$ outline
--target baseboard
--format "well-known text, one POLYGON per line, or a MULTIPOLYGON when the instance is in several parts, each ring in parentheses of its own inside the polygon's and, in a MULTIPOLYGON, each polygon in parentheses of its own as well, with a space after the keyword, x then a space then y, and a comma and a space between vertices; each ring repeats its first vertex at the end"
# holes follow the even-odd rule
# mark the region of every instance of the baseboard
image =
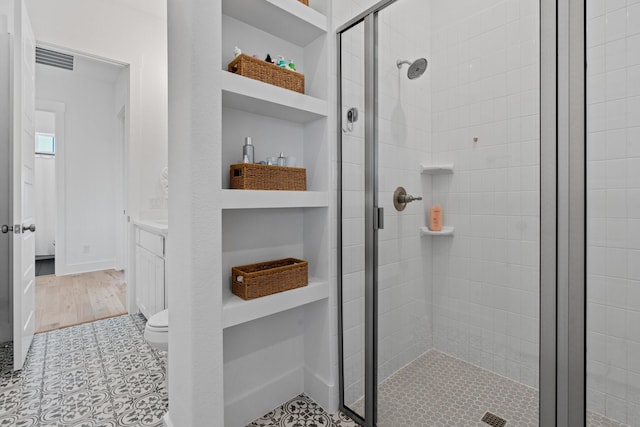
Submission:
POLYGON ((115 262, 112 258, 108 260, 101 260, 93 262, 71 264, 67 264, 56 270, 56 275, 61 276, 99 271, 114 269, 115 262))
POLYGON ((258 388, 254 389, 239 397, 225 403, 224 423, 225 427, 241 427, 245 426, 266 413, 278 407, 292 398, 303 392, 303 367, 298 368, 290 371, 266 384, 261 384, 258 388))
POLYGON ((335 384, 331 384, 323 378, 305 368, 304 377, 304 389, 306 394, 323 408, 327 413, 335 413, 338 409, 338 402, 339 398, 336 392, 337 388, 335 384))
POLYGON ((170 415, 168 411, 164 416, 163 419, 163 427, 173 427, 173 424, 170 418, 170 415))

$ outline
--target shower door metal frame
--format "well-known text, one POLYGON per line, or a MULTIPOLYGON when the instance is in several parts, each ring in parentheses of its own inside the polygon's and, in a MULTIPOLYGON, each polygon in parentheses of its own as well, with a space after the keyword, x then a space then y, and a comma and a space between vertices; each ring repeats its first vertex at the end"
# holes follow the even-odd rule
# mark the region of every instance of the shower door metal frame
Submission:
MULTIPOLYGON (((570 5, 554 0, 540 0, 540 271, 539 426, 585 426, 584 351, 584 312, 584 289, 579 286, 584 276, 584 259, 581 253, 570 255, 569 249, 579 247, 584 241, 584 196, 584 167, 575 164, 585 160, 580 145, 581 132, 584 137, 584 117, 580 123, 580 110, 572 107, 584 102, 579 89, 584 80, 572 81, 578 71, 574 63, 584 64, 584 38, 578 40, 584 25, 584 16, 580 14, 580 0, 568 0, 570 5), (570 333, 581 330, 583 335, 575 336, 570 333), (579 362, 574 366, 569 362, 577 357, 579 362), (561 71, 566 71, 566 78, 560 78, 561 71)), ((377 104, 377 13, 398 0, 382 0, 337 29, 337 74, 338 92, 337 101, 338 127, 337 249, 339 382, 340 410, 364 426, 376 427, 377 417, 377 183, 377 104), (341 34, 361 22, 365 23, 365 199, 367 204, 365 214, 365 364, 365 414, 364 418, 346 406, 344 401, 342 243, 342 91, 341 34)))
POLYGON ((378 308, 378 249, 377 245, 379 224, 378 219, 378 137, 377 126, 378 104, 377 73, 378 57, 378 13, 398 0, 383 0, 363 12, 337 29, 337 58, 338 94, 337 98, 338 126, 338 222, 338 249, 337 277, 338 281, 339 381, 340 409, 363 426, 372 427, 377 426, 377 398, 378 308), (365 306, 365 409, 363 417, 345 405, 344 398, 343 328, 342 297, 343 286, 342 279, 342 131, 343 127, 342 104, 342 66, 341 62, 342 46, 341 34, 360 23, 364 23, 364 39, 365 43, 364 62, 365 77, 364 82, 365 97, 364 114, 365 140, 365 306))
POLYGON ((586 265, 587 257, 586 236, 587 232, 586 209, 586 123, 586 0, 568 0, 558 3, 558 169, 558 237, 559 263, 564 269, 558 271, 558 386, 558 425, 585 426, 587 421, 586 412, 586 313, 586 265))

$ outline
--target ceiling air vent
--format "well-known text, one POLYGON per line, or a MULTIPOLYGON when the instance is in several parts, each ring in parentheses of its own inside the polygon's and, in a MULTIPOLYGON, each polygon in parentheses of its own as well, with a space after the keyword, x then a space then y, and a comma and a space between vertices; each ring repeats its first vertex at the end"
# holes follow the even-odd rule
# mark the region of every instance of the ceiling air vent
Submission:
POLYGON ((73 70, 74 66, 74 56, 39 47, 36 47, 36 63, 41 64, 47 65, 68 70, 73 70))

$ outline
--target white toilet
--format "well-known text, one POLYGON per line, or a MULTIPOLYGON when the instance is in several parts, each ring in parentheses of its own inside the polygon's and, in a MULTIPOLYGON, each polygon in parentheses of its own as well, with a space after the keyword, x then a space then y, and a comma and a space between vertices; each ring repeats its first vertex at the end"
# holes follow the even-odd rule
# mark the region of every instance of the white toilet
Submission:
POLYGON ((157 313, 149 318, 146 324, 144 336, 145 340, 153 347, 159 350, 168 351, 168 309, 166 309, 157 313))

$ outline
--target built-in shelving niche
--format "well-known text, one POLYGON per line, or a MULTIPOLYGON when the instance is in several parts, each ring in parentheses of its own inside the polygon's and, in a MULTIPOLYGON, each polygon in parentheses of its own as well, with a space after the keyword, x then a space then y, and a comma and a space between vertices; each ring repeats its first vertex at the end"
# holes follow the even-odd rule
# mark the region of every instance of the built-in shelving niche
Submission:
POLYGON ((220 82, 222 105, 222 133, 220 164, 222 183, 219 202, 222 212, 222 274, 223 318, 225 427, 243 426, 301 392, 306 393, 328 410, 335 405, 333 388, 335 383, 331 363, 331 340, 329 219, 331 164, 329 146, 331 132, 328 128, 330 81, 329 54, 332 50, 327 35, 328 22, 326 15, 328 1, 312 0, 310 8, 295 0, 222 0, 221 68, 214 77, 220 82), (297 165, 307 169, 307 192, 238 190, 229 190, 229 165, 242 160, 242 146, 247 135, 253 138, 256 162, 281 153, 296 157, 297 165), (308 261, 310 285, 248 302, 231 294, 231 267, 287 257, 298 257, 308 261), (249 55, 257 54, 262 60, 269 52, 274 59, 279 55, 294 60, 299 71, 305 74, 305 93, 301 94, 230 73, 226 70, 236 45, 249 55))
POLYGON ((325 132, 327 119, 323 118, 304 124, 274 118, 230 108, 223 108, 221 171, 223 189, 229 189, 229 165, 241 162, 242 158, 242 148, 245 136, 252 136, 256 161, 264 160, 268 157, 277 156, 281 153, 296 157, 296 166, 305 168, 307 176, 307 191, 328 191, 328 146, 324 140, 327 136, 325 132))
MULTIPOLYGON (((420 173, 424 176, 431 176, 426 180, 427 186, 426 191, 430 194, 432 203, 442 203, 439 193, 436 190, 434 180, 445 179, 443 176, 451 176, 454 172, 454 165, 450 163, 441 163, 437 164, 423 163, 420 166, 420 173)), ((452 226, 443 226, 441 231, 432 231, 426 226, 422 226, 419 231, 421 237, 430 236, 438 237, 447 236, 454 236, 455 232, 455 228, 452 226)), ((426 220, 429 221, 429 206, 426 207, 426 220)), ((444 214, 445 222, 447 217, 446 206, 443 206, 445 210, 444 214)))
POLYGON ((330 366, 329 305, 329 237, 326 231, 328 216, 326 193, 292 192, 258 192, 276 196, 275 204, 284 204, 286 195, 304 194, 311 197, 305 200, 299 198, 299 205, 315 206, 286 208, 270 207, 269 202, 259 202, 251 208, 240 208, 245 202, 237 197, 242 190, 228 190, 222 213, 222 275, 225 377, 235 379, 225 382, 225 425, 244 425, 276 406, 277 399, 284 401, 304 391, 320 401, 329 401, 326 379, 331 378, 330 366), (231 267, 287 257, 301 258, 309 262, 309 285, 304 287, 248 301, 243 300, 231 293, 231 267))

